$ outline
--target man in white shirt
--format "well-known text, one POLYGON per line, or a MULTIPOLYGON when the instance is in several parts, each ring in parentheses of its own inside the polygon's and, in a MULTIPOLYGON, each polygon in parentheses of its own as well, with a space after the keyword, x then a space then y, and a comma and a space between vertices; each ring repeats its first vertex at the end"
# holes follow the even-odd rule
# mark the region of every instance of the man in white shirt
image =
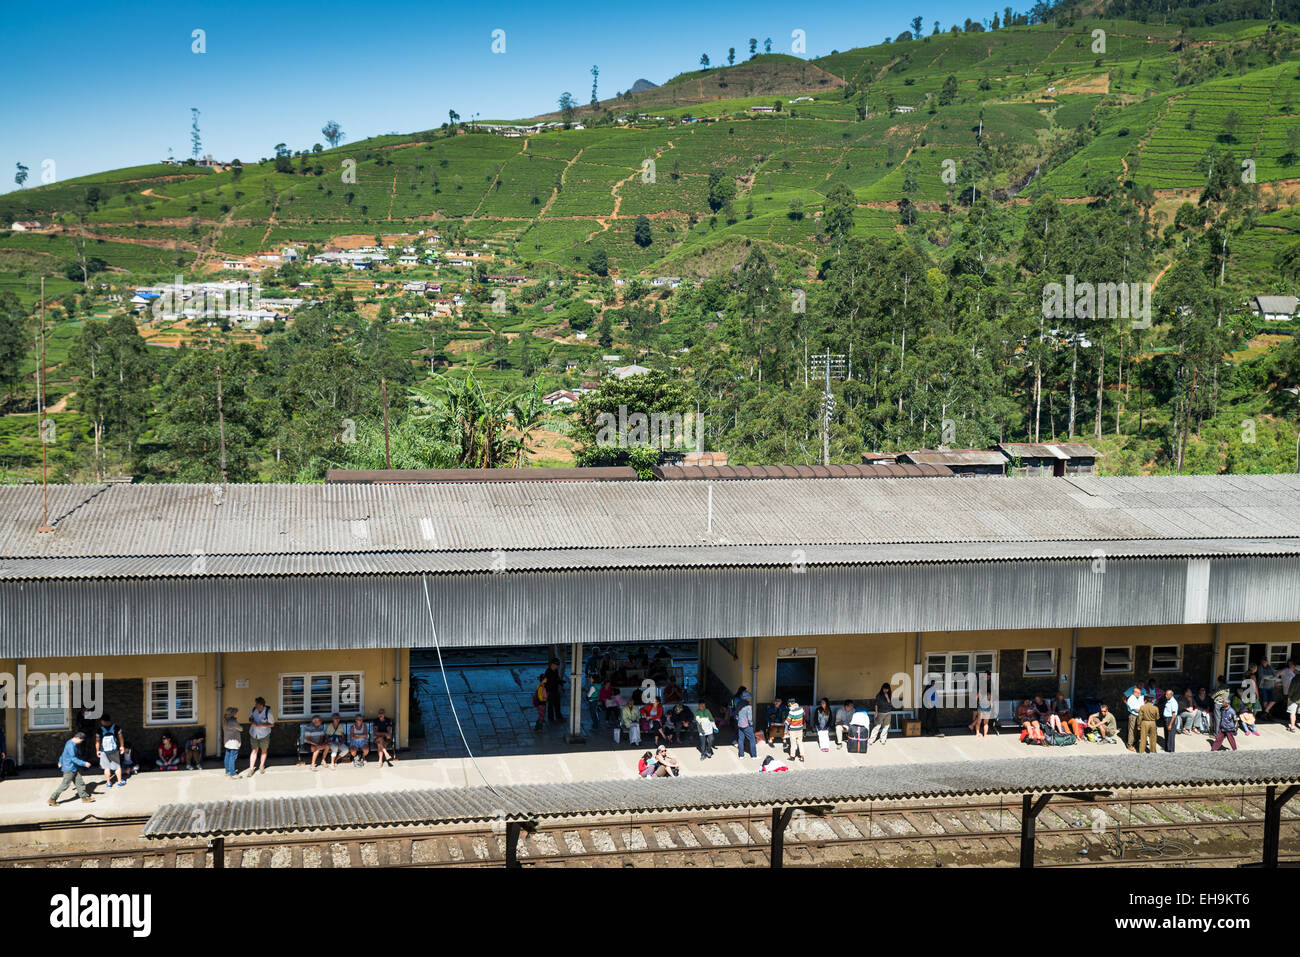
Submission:
POLYGON ((1138 729, 1138 713, 1143 704, 1144 699, 1141 688, 1135 685, 1127 691, 1126 704, 1128 715, 1127 748, 1131 751, 1135 751, 1135 739, 1138 729))
POLYGON ((1175 752, 1176 729, 1179 705, 1172 689, 1165 689, 1162 716, 1165 732, 1165 741, 1164 750, 1169 753, 1175 752))

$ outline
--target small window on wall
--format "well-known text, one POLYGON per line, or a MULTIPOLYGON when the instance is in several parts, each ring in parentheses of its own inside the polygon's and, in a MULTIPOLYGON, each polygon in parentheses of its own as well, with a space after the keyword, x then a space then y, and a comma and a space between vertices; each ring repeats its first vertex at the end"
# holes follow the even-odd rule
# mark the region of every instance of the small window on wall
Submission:
POLYGON ((364 710, 364 679, 362 673, 316 673, 304 674, 282 675, 280 681, 280 705, 278 717, 289 718, 305 718, 317 714, 327 719, 334 711, 348 717, 364 710))
POLYGON ((67 684, 49 683, 39 686, 33 687, 31 691, 32 699, 28 715, 28 731, 64 730, 70 728, 67 704, 68 700, 68 689, 67 684))
POLYGON ((1268 647, 1268 658, 1270 665, 1276 669, 1284 667, 1290 655, 1290 644, 1270 644, 1268 647))
POLYGON ((1024 675, 1028 676, 1043 675, 1055 675, 1055 649, 1030 649, 1025 652, 1024 675))
POLYGON ((1151 650, 1150 671, 1181 671, 1181 645, 1165 645, 1163 646, 1152 646, 1151 650))
POLYGON ((147 683, 147 704, 148 724, 174 724, 194 721, 196 712, 196 680, 192 678, 167 678, 163 679, 149 679, 147 683))
POLYGON ((737 658, 736 643, 736 637, 721 637, 716 640, 727 652, 733 658, 737 658))
POLYGON ((1131 646, 1125 646, 1115 647, 1103 647, 1101 670, 1103 674, 1131 673, 1133 669, 1133 650, 1131 646))

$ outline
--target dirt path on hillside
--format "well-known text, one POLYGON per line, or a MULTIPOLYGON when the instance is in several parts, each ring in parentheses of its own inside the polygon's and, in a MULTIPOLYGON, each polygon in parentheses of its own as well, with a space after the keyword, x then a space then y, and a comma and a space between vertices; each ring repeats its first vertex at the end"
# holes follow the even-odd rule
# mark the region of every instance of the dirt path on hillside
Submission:
POLYGON ((536 218, 539 220, 546 215, 558 197, 560 191, 564 184, 567 173, 572 166, 577 162, 585 150, 583 146, 566 164, 560 175, 560 182, 554 187, 551 195, 536 218))
MULTIPOLYGON (((644 167, 634 170, 626 177, 618 181, 611 186, 610 193, 614 200, 614 204, 612 212, 606 216, 596 218, 602 227, 587 236, 585 241, 590 242, 595 236, 607 231, 610 227, 610 221, 619 219, 622 199, 619 189, 625 184, 630 182, 643 172, 644 167)), ((658 177, 657 167, 658 161, 665 151, 676 147, 672 140, 668 140, 657 149, 652 159, 656 169, 656 182, 658 177)))

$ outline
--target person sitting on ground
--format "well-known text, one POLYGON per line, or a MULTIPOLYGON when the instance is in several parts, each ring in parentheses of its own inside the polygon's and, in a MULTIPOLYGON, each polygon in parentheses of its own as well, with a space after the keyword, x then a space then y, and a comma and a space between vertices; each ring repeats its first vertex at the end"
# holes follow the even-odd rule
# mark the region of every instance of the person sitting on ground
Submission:
POLYGON ((381 765, 385 763, 391 767, 393 762, 397 760, 391 742, 393 731, 393 721, 386 716, 385 710, 381 708, 377 713, 377 717, 373 724, 373 730, 375 745, 378 755, 378 760, 381 765))
POLYGON ((185 770, 200 770, 205 753, 205 739, 202 732, 198 732, 186 740, 184 747, 185 770))
POLYGON ((766 772, 772 773, 781 772, 785 772, 789 770, 788 766, 781 760, 772 755, 766 755, 759 769, 759 773, 766 772))
POLYGON ((326 729, 326 736, 331 768, 336 767, 338 757, 347 753, 347 727, 341 720, 340 714, 336 712, 332 714, 330 722, 326 729))
POLYGON ((853 700, 845 700, 842 707, 836 711, 834 721, 836 744, 836 748, 842 748, 845 734, 852 721, 855 711, 855 706, 853 700))
POLYGON ((782 739, 786 713, 786 709, 782 698, 774 698, 773 703, 768 707, 765 718, 767 733, 767 742, 770 747, 774 747, 776 741, 782 739))
POLYGON ((130 740, 124 738, 121 758, 122 774, 123 779, 128 778, 138 770, 134 761, 133 747, 130 740))
POLYGON ((1064 733, 1074 733, 1073 716, 1064 693, 1058 692, 1049 704, 1050 710, 1049 723, 1054 730, 1058 730, 1064 733))
POLYGON ((680 766, 676 760, 670 756, 666 746, 661 744, 657 749, 655 755, 654 777, 661 777, 678 776, 680 772, 680 766))
POLYGON ((1110 712, 1107 704, 1103 702, 1099 706, 1099 712, 1089 716, 1088 723, 1088 728, 1098 733, 1101 742, 1110 743, 1118 741, 1118 726, 1115 717, 1110 712))
POLYGON ((181 753, 173 737, 168 733, 164 733, 157 749, 157 769, 164 771, 176 770, 180 768, 181 753))
POLYGON ((654 753, 650 751, 645 751, 638 761, 637 773, 639 777, 653 777, 655 761, 654 753))
POLYGON ((370 749, 369 732, 366 726, 363 715, 358 713, 353 723, 349 726, 348 733, 349 752, 352 757, 354 766, 363 768, 370 749))
POLYGON ((309 750, 311 770, 316 770, 322 765, 329 750, 329 746, 327 730, 319 715, 313 715, 310 722, 303 732, 303 738, 309 750))
POLYGON ((1252 712, 1256 710, 1259 699, 1259 690, 1257 680, 1257 666, 1251 666, 1246 674, 1242 679, 1237 690, 1238 695, 1243 705, 1247 706, 1252 712))

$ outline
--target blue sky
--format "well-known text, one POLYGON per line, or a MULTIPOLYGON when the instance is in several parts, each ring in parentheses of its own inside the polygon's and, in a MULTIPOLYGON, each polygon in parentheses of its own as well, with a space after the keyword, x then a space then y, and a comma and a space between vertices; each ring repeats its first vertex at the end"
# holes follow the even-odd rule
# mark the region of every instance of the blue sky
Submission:
POLYGON ((350 141, 377 134, 435 128, 453 108, 464 118, 514 118, 550 111, 563 90, 585 104, 591 97, 591 65, 599 65, 601 98, 625 89, 641 76, 657 83, 696 66, 705 51, 717 65, 735 45, 739 61, 747 56, 748 37, 773 38, 773 52, 790 52, 792 30, 805 31, 808 57, 879 42, 906 29, 911 16, 922 15, 929 33, 936 18, 944 25, 991 17, 1001 6, 954 0, 902 6, 881 2, 777 2, 713 3, 655 0, 642 4, 607 2, 536 3, 350 2, 322 0, 314 3, 25 3, 8 5, 0 47, 0 79, 7 94, 0 106, 0 191, 12 190, 16 162, 30 167, 28 186, 39 185, 43 160, 53 159, 58 179, 127 166, 190 155, 190 107, 197 107, 204 150, 221 159, 257 160, 282 141, 297 150, 321 141, 320 127, 330 118, 339 122, 350 141), (505 30, 505 54, 492 53, 492 31, 505 30), (193 53, 193 30, 205 30, 206 53, 193 53))

